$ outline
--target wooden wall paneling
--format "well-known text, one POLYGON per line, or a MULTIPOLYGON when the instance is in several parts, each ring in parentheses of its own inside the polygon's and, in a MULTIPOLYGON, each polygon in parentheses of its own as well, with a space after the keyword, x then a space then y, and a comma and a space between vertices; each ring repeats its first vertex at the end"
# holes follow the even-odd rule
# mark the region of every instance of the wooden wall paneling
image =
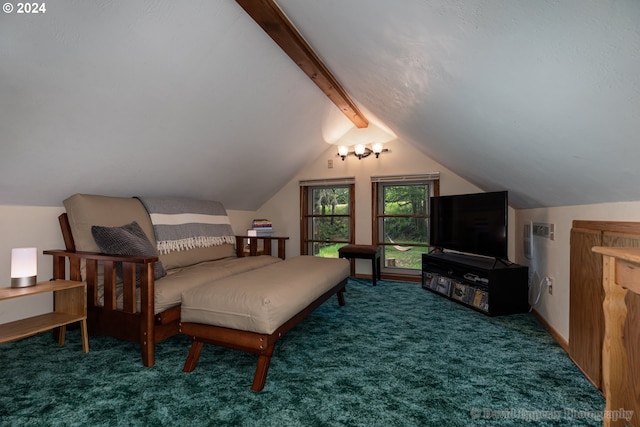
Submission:
MULTIPOLYGON (((640 222, 630 222, 574 220, 571 232, 570 251, 570 313, 569 336, 569 355, 586 376, 598 389, 603 390, 602 377, 602 346, 604 339, 604 314, 602 305, 604 300, 604 290, 602 282, 603 267, 602 256, 591 251, 592 246, 621 247, 640 247, 640 222)), ((629 327, 624 334, 630 338, 629 345, 632 352, 636 351, 639 344, 637 331, 629 327)), ((636 319, 640 313, 634 313, 628 317, 636 319)), ((633 307, 629 307, 630 312, 637 309, 634 302, 633 307)), ((637 364, 633 372, 638 369, 637 364)))
POLYGON ((625 233, 604 231, 603 234, 602 246, 615 247, 640 247, 640 235, 636 234, 625 233))
POLYGON ((621 234, 640 235, 640 222, 626 222, 604 221, 574 220, 572 227, 574 228, 604 231, 621 234))
POLYGON ((602 389, 601 379, 602 365, 602 359, 601 354, 604 335, 604 315, 602 305, 604 298, 604 292, 602 286, 602 257, 592 252, 592 247, 601 245, 602 235, 600 230, 578 228, 574 226, 571 231, 570 249, 570 293, 569 354, 572 359, 585 375, 598 389, 602 389))

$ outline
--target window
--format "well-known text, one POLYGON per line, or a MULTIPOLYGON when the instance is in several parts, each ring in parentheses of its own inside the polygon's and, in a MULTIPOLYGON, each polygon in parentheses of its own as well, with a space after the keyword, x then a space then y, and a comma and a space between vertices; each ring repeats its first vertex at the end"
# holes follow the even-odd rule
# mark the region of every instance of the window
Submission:
POLYGON ((337 258, 339 248, 354 241, 355 220, 354 213, 354 179, 341 179, 339 180, 307 181, 301 181, 301 254, 337 258))
POLYGON ((439 173, 433 173, 428 175, 412 176, 372 177, 373 219, 373 239, 375 243, 383 248, 381 256, 382 272, 389 275, 410 276, 419 275, 421 270, 422 254, 429 251, 429 198, 439 194, 439 173))

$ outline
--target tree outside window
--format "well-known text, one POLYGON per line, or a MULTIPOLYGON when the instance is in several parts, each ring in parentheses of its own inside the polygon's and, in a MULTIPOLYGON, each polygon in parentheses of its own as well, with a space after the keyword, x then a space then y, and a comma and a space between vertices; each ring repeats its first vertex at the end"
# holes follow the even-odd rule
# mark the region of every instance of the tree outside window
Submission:
POLYGON ((386 181, 373 183, 373 192, 375 200, 373 217, 374 221, 374 241, 383 248, 382 257, 383 272, 388 274, 407 275, 419 275, 421 270, 422 254, 429 251, 429 198, 438 193, 438 180, 430 179, 415 180, 386 181))
POLYGON ((354 225, 353 206, 354 184, 341 184, 343 185, 301 186, 301 216, 302 220, 301 227, 301 253, 317 256, 338 258, 338 248, 353 242, 354 225))

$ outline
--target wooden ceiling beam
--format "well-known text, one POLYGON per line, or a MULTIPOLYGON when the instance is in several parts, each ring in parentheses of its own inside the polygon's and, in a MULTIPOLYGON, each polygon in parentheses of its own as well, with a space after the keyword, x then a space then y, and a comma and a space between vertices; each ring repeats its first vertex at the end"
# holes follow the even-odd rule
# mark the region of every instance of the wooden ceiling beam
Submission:
POLYGON ((282 11, 273 0, 236 0, 239 5, 250 15, 281 48, 353 123, 359 128, 364 128, 368 127, 368 121, 360 111, 344 89, 282 11))

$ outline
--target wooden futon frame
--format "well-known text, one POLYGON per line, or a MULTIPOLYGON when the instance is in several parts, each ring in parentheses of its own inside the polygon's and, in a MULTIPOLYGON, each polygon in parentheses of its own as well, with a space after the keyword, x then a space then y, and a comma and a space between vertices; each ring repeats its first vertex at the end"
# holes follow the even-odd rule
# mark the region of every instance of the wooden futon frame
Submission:
POLYGON ((338 298, 339 305, 344 307, 345 303, 344 295, 347 279, 345 278, 298 313, 279 327, 272 334, 264 334, 196 323, 182 322, 180 329, 182 333, 191 337, 192 344, 183 368, 183 372, 192 372, 197 364, 204 344, 206 343, 252 353, 258 355, 258 360, 252 383, 252 390, 258 392, 264 388, 271 359, 274 349, 275 343, 323 303, 335 294, 338 298))
MULTIPOLYGON (((59 219, 66 250, 45 250, 44 254, 53 255, 53 278, 82 281, 81 260, 85 260, 87 289, 87 321, 90 335, 105 335, 132 342, 140 343, 143 365, 149 367, 153 366, 155 361, 155 344, 179 332, 180 306, 173 307, 154 315, 154 263, 159 258, 146 256, 125 256, 76 251, 66 212, 59 219), (122 263, 122 308, 117 308, 116 279, 116 267, 117 263, 122 263), (103 264, 104 290, 104 303, 100 306, 98 292, 99 281, 98 268, 99 262, 103 264), (139 272, 140 294, 140 309, 137 308, 136 293, 136 268, 139 272), (69 268, 67 275, 67 259, 69 268)), ((274 237, 236 236, 236 253, 238 257, 259 255, 257 254, 271 255, 271 242, 277 241, 278 257, 284 259, 286 237, 274 237), (263 242, 261 252, 257 249, 259 240, 263 242), (249 239, 249 248, 245 249, 245 239, 249 239)))

